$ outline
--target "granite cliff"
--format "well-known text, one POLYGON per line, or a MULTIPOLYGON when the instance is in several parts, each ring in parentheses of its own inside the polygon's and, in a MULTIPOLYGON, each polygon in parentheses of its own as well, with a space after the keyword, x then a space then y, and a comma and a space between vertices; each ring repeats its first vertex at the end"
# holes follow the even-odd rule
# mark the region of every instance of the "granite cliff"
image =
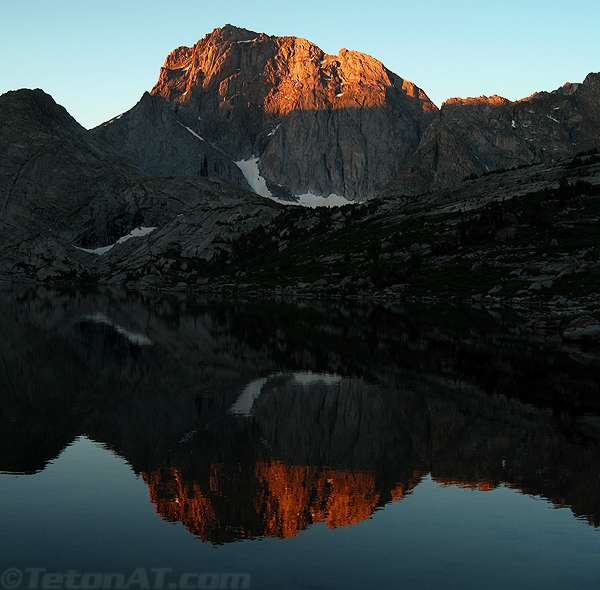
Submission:
POLYGON ((425 129, 438 110, 420 88, 389 71, 381 62, 365 54, 344 49, 337 55, 328 55, 307 40, 293 37, 271 37, 228 25, 212 32, 192 47, 179 47, 167 57, 156 86, 130 111, 94 130, 95 134, 105 139, 149 172, 169 175, 184 173, 196 176, 216 175, 240 183, 240 170, 232 162, 255 162, 271 194, 284 198, 307 193, 325 197, 334 194, 353 200, 365 200, 376 195, 383 181, 392 177, 414 152, 425 129))
POLYGON ((573 157, 578 153, 599 147, 600 141, 600 74, 589 74, 582 84, 568 84, 552 92, 541 92, 519 101, 512 102, 498 96, 447 100, 424 133, 418 148, 390 186, 397 194, 416 195, 429 191, 459 187, 464 179, 495 171, 542 163, 553 164, 573 157))
POLYGON ((536 163, 553 163, 598 146, 600 139, 600 74, 590 74, 582 84, 568 84, 552 92, 541 92, 514 102, 498 96, 447 100, 439 110, 421 89, 388 70, 380 61, 362 53, 341 49, 338 55, 328 55, 306 39, 268 36, 228 25, 209 34, 192 47, 179 47, 167 57, 156 85, 133 109, 93 130, 151 174, 217 176, 247 187, 242 173, 254 191, 284 199, 308 193, 325 197, 336 194, 358 202, 389 194, 418 195, 428 191, 458 187, 465 177, 536 163))

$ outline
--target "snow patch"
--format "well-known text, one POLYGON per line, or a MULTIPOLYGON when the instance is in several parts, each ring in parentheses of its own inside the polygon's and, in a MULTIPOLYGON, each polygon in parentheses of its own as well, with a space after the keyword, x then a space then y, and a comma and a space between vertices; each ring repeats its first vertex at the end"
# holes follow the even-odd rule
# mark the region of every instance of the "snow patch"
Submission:
POLYGON ((312 208, 325 206, 326 207, 342 206, 354 203, 354 202, 342 196, 332 193, 326 197, 313 194, 310 191, 300 195, 296 195, 298 199, 298 204, 312 208))
POLYGON ((153 345, 153 341, 142 333, 129 330, 117 324, 113 323, 107 315, 103 312, 92 312, 94 313, 83 316, 82 319, 95 323, 111 327, 118 333, 126 338, 132 343, 138 346, 148 346, 153 345))
POLYGON ((106 246, 93 249, 88 249, 75 246, 76 249, 89 253, 99 255, 103 255, 117 245, 125 242, 132 238, 141 237, 145 236, 158 228, 154 227, 143 227, 139 227, 134 229, 128 234, 118 239, 115 243, 106 246))
POLYGON ((516 128, 516 124, 515 120, 512 120, 511 124, 512 128, 516 128))
MULTIPOLYGON (((194 131, 192 129, 180 122, 178 123, 194 136, 200 140, 202 141, 206 141, 194 131)), ((183 95, 187 94, 187 90, 186 93, 183 95)))
POLYGON ((250 186, 254 192, 261 196, 269 198, 273 198, 271 193, 266 185, 266 181, 260 174, 257 157, 253 157, 249 159, 237 161, 235 163, 241 171, 250 186))
POLYGON ((296 201, 283 200, 273 196, 267 186, 266 181, 261 175, 258 165, 259 158, 253 157, 249 159, 237 161, 235 163, 241 171, 254 192, 263 197, 272 199, 282 204, 289 205, 299 205, 312 208, 324 206, 328 207, 341 206, 354 203, 342 196, 332 193, 327 197, 316 195, 309 191, 299 195, 295 195, 296 201))
MULTIPOLYGON (((274 378, 290 377, 290 374, 273 373, 269 376, 252 381, 246 386, 234 404, 229 408, 228 413, 248 417, 252 417, 252 408, 255 401, 261 394, 265 385, 274 378)), ((339 384, 341 380, 341 376, 335 374, 307 372, 292 373, 291 377, 295 383, 304 386, 308 386, 317 384, 334 385, 339 384)))
POLYGON ((336 374, 320 373, 309 372, 298 372, 293 374, 295 382, 304 385, 311 385, 319 383, 323 383, 327 385, 333 385, 338 384, 341 380, 341 376, 336 374))
POLYGON ((255 400, 260 396, 263 387, 271 377, 269 377, 258 379, 248 384, 244 389, 238 399, 229 410, 229 413, 249 417, 252 415, 251 410, 255 400))
POLYGON ((102 126, 107 125, 111 123, 120 119, 125 113, 122 113, 118 115, 109 120, 105 123, 102 124, 102 126))
POLYGON ((178 442, 178 444, 183 444, 187 442, 192 439, 197 432, 197 429, 192 429, 181 437, 181 438, 178 442))
POLYGON ((553 121, 557 123, 560 123, 560 121, 550 115, 547 115, 547 119, 548 118, 553 121))
POLYGON ((274 135, 279 128, 281 124, 280 122, 266 137, 269 137, 274 135))

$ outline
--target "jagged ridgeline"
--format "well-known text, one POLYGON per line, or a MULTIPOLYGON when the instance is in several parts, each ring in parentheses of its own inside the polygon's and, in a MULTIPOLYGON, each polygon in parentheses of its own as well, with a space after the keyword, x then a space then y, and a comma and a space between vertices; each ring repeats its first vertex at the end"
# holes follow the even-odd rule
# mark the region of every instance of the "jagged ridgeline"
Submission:
MULTIPOLYGON (((506 215, 483 236, 504 232, 516 251, 542 240, 560 242, 561 254, 579 260, 586 244, 563 233, 565 204, 554 194, 564 182, 579 224, 589 225, 594 217, 600 176, 594 151, 600 144, 600 74, 589 74, 582 84, 570 84, 514 103, 498 96, 448 100, 439 110, 420 88, 389 71, 380 61, 362 53, 341 49, 338 55, 328 55, 307 40, 291 37, 272 37, 227 25, 210 33, 192 47, 178 47, 166 59, 157 83, 132 109, 88 132, 41 90, 15 90, 0 97, 0 276, 14 280, 124 283, 141 287, 194 288, 219 281, 266 287, 326 284, 380 289, 413 282, 430 266, 439 277, 438 267, 475 253, 472 226, 480 223, 477 208, 516 197, 526 200, 502 207, 506 215), (289 203, 341 205, 354 201, 354 206, 339 212, 290 211, 289 203), (533 235, 521 228, 533 214, 555 229, 533 235), (444 206, 462 201, 465 217, 444 206), (424 221, 436 209, 443 216, 424 221)), ((480 280, 472 274, 457 294, 495 287, 500 275, 480 280)), ((496 242, 475 245, 495 256, 496 242)))
POLYGON ((389 71, 380 61, 359 52, 342 49, 338 55, 328 55, 308 40, 292 37, 272 37, 229 26, 211 33, 192 47, 179 47, 167 57, 157 85, 130 111, 93 131, 120 149, 149 173, 219 176, 236 183, 243 183, 242 168, 254 189, 257 173, 266 180, 261 192, 284 198, 308 193, 324 197, 336 195, 352 200, 365 200, 376 195, 384 180, 388 180, 407 162, 418 146, 424 131, 437 112, 437 108, 419 88, 389 71))
POLYGON ((556 161, 597 146, 600 138, 600 75, 589 75, 582 84, 569 84, 551 93, 543 92, 514 103, 498 96, 448 100, 439 110, 421 89, 388 70, 380 61, 362 53, 341 49, 338 55, 328 55, 304 38, 267 36, 228 25, 212 32, 192 47, 179 47, 167 57, 157 84, 132 110, 94 130, 151 174, 216 176, 244 185, 240 167, 255 191, 283 198, 307 193, 324 197, 335 195, 362 202, 377 196, 388 182, 399 192, 414 195, 434 189, 451 187, 467 176, 525 164, 556 161), (259 188, 258 175, 265 181, 259 188))

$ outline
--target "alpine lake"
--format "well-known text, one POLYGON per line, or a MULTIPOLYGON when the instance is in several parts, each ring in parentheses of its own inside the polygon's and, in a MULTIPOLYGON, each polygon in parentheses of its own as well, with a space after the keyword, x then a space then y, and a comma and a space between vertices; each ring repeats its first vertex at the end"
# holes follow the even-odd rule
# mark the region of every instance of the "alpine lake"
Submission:
POLYGON ((566 344, 556 335, 535 332, 519 310, 354 301, 222 299, 195 295, 96 289, 92 291, 15 286, 0 288, 0 514, 0 586, 4 589, 137 589, 239 588, 284 590, 383 589, 598 589, 600 575, 600 349, 566 344))

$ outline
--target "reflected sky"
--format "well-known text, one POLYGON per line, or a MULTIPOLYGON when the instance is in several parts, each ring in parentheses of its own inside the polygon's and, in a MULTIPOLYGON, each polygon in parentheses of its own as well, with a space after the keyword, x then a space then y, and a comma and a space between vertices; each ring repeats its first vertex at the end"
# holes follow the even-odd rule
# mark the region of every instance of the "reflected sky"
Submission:
POLYGON ((555 509, 549 501, 526 495, 502 486, 490 492, 437 484, 430 475, 425 476, 408 496, 385 506, 357 526, 331 529, 319 522, 295 537, 214 546, 197 540, 180 524, 168 523, 156 517, 145 485, 124 460, 100 444, 81 436, 42 472, 31 476, 0 475, 4 533, 0 541, 3 567, 47 567, 52 571, 131 571, 136 567, 170 567, 175 572, 188 571, 192 563, 196 571, 231 571, 251 572, 253 588, 366 588, 407 587, 433 588, 442 583, 446 588, 492 588, 525 587, 530 588, 595 587, 600 565, 598 554, 600 535, 597 530, 577 520, 567 508, 555 509), (7 504, 8 497, 20 497, 18 504, 7 504))
POLYGON ((600 414, 596 349, 576 349, 526 330, 519 319, 475 310, 402 308, 384 309, 355 304, 231 302, 113 291, 88 293, 40 290, 0 291, 4 312, 0 318, 0 423, 0 568, 46 567, 50 571, 108 571, 128 573, 139 567, 165 567, 177 572, 249 572, 253 588, 532 588, 597 587, 600 571, 600 414))

